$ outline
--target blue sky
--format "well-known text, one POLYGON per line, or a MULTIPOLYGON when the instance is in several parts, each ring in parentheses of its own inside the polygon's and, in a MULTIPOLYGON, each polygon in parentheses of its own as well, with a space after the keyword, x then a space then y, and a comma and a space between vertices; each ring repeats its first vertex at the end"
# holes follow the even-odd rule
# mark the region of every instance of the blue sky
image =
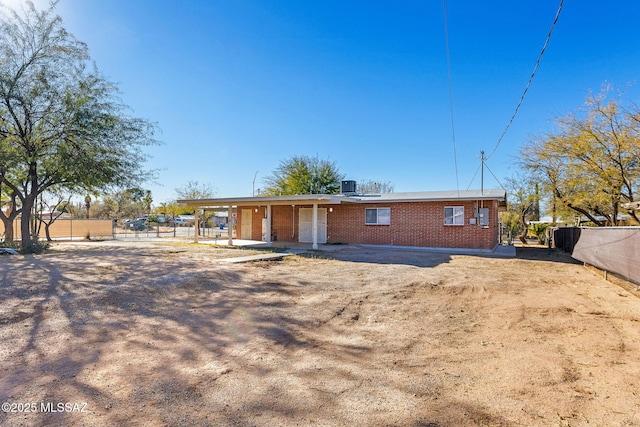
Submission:
MULTIPOLYGON (((152 190, 155 204, 175 198, 174 189, 190 180, 212 183, 220 196, 251 196, 257 170, 256 189, 263 187, 263 179, 284 159, 300 154, 333 160, 348 179, 391 181, 396 192, 480 188, 479 175, 471 182, 480 162, 480 151, 491 152, 512 115, 532 71, 558 7, 559 1, 447 1, 458 172, 457 184, 452 137, 442 1, 293 1, 213 0, 208 1, 122 0, 60 0, 57 10, 69 32, 88 44, 92 58, 106 77, 118 84, 133 114, 158 123, 161 146, 151 148, 147 168, 158 169, 158 182, 143 185, 152 190)), ((626 98, 639 102, 640 89, 635 84, 640 71, 640 3, 634 0, 611 3, 592 0, 567 0, 539 69, 516 120, 487 166, 501 181, 514 174, 517 152, 532 136, 553 130, 553 118, 579 108, 589 91, 598 92, 606 81, 626 91, 626 98)), ((499 186, 486 170, 485 187, 499 186)))

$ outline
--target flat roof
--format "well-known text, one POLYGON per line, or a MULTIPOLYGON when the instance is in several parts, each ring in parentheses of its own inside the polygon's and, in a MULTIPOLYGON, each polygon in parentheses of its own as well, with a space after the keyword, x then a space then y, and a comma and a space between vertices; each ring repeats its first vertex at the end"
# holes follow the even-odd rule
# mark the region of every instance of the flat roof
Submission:
POLYGON ((240 206, 253 206, 263 204, 280 205, 317 203, 322 204, 404 202, 449 201, 498 200, 502 205, 506 203, 506 191, 502 189, 485 189, 487 190, 443 191, 409 192, 391 193, 372 195, 342 195, 312 194, 277 196, 240 197, 199 199, 189 199, 177 200, 178 203, 201 207, 240 206))
POLYGON ((506 201, 506 191, 502 189, 489 189, 485 190, 472 190, 458 191, 454 190, 446 191, 405 192, 395 193, 388 193, 376 195, 361 195, 357 196, 361 203, 370 203, 382 201, 403 202, 428 201, 450 201, 463 200, 467 201, 472 200, 493 200, 506 201))
POLYGON ((195 199, 177 200, 178 203, 203 207, 204 206, 253 206, 257 204, 263 204, 282 205, 302 203, 337 204, 345 202, 344 197, 337 195, 310 194, 304 195, 269 196, 247 197, 216 198, 206 199, 195 199))

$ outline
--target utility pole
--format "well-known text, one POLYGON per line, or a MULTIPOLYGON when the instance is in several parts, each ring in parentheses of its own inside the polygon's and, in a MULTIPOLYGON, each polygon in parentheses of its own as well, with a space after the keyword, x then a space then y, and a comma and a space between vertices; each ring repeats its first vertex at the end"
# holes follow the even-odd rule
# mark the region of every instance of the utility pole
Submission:
POLYGON ((257 175, 259 171, 256 171, 254 175, 252 187, 252 197, 255 197, 255 182, 257 175))
POLYGON ((481 152, 481 195, 483 195, 484 181, 484 177, 483 179, 484 173, 484 167, 485 157, 483 149, 481 152))

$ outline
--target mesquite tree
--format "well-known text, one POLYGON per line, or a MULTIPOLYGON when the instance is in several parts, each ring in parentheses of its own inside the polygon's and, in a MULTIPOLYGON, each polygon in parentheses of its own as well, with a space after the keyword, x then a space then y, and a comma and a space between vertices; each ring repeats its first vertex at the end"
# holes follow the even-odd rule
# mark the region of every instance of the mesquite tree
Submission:
MULTIPOLYGON (((37 196, 51 188, 66 189, 82 193, 93 192, 140 181, 149 175, 140 168, 145 158, 142 147, 156 142, 153 138, 155 127, 148 121, 130 116, 118 96, 118 88, 99 74, 91 61, 86 45, 76 39, 63 28, 61 17, 54 15, 55 3, 46 11, 38 11, 32 3, 28 3, 22 14, 12 11, 0 15, 0 188, 13 203, 8 216, 0 207, 0 218, 5 222, 5 230, 11 229, 11 217, 21 214, 21 244, 23 251, 28 251, 34 238, 30 232, 31 217, 37 196)), ((6 235, 5 240, 11 240, 12 236, 6 235)))
POLYGON ((341 181, 344 177, 337 167, 334 162, 317 157, 301 156, 294 156, 281 162, 280 165, 265 180, 267 187, 263 194, 268 195, 320 194, 337 194, 340 190, 341 181))

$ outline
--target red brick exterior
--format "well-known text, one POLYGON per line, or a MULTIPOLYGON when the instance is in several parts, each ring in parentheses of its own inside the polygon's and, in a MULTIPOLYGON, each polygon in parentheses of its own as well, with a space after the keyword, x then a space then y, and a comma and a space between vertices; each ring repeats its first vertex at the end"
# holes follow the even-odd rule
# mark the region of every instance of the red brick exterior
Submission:
MULTIPOLYGON (((483 207, 489 208, 489 228, 483 228, 476 224, 470 224, 470 219, 474 218, 474 207, 479 207, 480 202, 452 201, 454 202, 400 202, 373 204, 363 203, 332 205, 319 205, 319 208, 327 208, 327 243, 360 244, 454 248, 491 249, 497 245, 499 232, 497 201, 484 201, 483 207), (390 225, 365 225, 365 208, 391 208, 390 225), (444 225, 444 207, 464 206, 464 225, 444 225)), ((287 205, 272 206, 272 234, 274 240, 298 242, 299 207, 313 207, 309 205, 295 206, 287 205)), ((262 240, 262 220, 266 215, 266 207, 253 207, 239 207, 238 209, 252 209, 252 240, 262 240)), ((238 214, 237 230, 241 230, 241 215, 238 214)))
POLYGON ((266 207, 248 206, 242 206, 237 208, 236 236, 241 237, 242 223, 242 210, 250 209, 252 213, 251 236, 251 240, 262 240, 262 219, 266 217, 266 207))
POLYGON ((281 241, 298 241, 299 235, 298 225, 299 223, 299 206, 292 207, 291 205, 286 205, 282 206, 272 206, 272 235, 281 241))

